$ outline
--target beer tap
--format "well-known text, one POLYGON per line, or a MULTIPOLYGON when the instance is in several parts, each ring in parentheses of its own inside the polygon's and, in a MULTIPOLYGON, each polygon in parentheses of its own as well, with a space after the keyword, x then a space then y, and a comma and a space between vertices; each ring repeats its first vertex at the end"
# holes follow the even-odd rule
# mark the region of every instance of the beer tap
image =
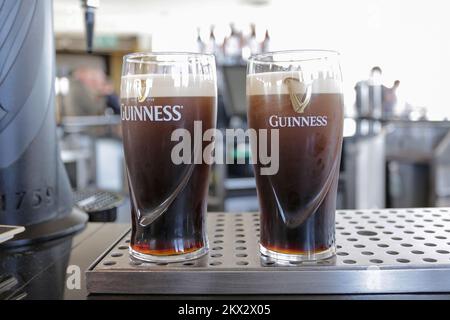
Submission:
MULTIPOLYGON (((0 0, 0 17, 9 17, 1 21, 0 36, 0 108, 0 225, 24 226, 26 230, 1 246, 19 246, 44 241, 71 234, 82 229, 88 219, 88 215, 74 207, 72 189, 63 163, 60 157, 59 145, 57 140, 55 114, 55 58, 52 1, 4 0, 0 0)), ((93 1, 86 0, 90 29, 93 30, 93 1)))
POLYGON ((95 18, 95 11, 99 6, 99 0, 82 0, 82 6, 84 9, 85 15, 85 19, 86 41, 86 49, 88 53, 92 53, 93 45, 94 32, 95 18))

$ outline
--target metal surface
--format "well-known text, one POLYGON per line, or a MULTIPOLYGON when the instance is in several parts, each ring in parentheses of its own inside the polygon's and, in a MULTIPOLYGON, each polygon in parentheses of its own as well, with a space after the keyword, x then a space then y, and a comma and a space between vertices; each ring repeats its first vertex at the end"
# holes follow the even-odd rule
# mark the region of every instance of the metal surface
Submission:
POLYGON ((364 210, 338 210, 336 216, 336 233, 338 253, 335 259, 314 264, 308 263, 279 266, 274 262, 261 260, 258 250, 259 216, 255 213, 208 213, 208 232, 210 244, 210 252, 205 258, 192 262, 165 264, 142 263, 130 260, 128 253, 129 233, 125 234, 89 268, 86 275, 88 291, 92 293, 177 294, 338 294, 365 293, 407 293, 450 292, 450 208, 431 208, 427 209, 364 210))
POLYGON ((69 214, 46 221, 26 226, 24 232, 20 233, 10 240, 1 244, 0 245, 0 250, 7 247, 14 247, 27 245, 31 245, 36 243, 43 242, 62 237, 75 233, 83 229, 88 221, 88 215, 78 208, 74 207, 69 214))

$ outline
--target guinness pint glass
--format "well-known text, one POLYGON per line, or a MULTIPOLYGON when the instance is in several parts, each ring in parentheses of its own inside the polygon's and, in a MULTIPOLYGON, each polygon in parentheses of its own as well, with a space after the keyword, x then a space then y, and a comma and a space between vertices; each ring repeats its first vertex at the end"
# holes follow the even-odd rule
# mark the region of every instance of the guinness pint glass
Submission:
MULTIPOLYGON (((274 259, 290 261, 311 261, 332 257, 335 252, 335 212, 343 130, 343 102, 340 67, 337 53, 329 51, 291 51, 268 53, 251 57, 248 64, 247 81, 248 116, 249 127, 256 130, 267 130, 272 140, 276 135, 270 133, 278 130, 278 172, 271 174, 263 174, 264 164, 256 154, 252 154, 256 160, 254 164, 261 215, 260 250, 263 255, 274 259)), ((255 149, 256 141, 252 141, 252 150, 260 150, 261 144, 255 149)), ((272 159, 277 155, 271 154, 272 159)))
POLYGON ((124 56, 121 86, 121 114, 124 148, 131 202, 132 230, 130 249, 131 256, 146 261, 174 262, 198 258, 207 252, 207 241, 205 231, 205 219, 209 174, 209 165, 202 158, 203 150, 207 143, 203 142, 202 135, 206 130, 215 128, 217 91, 215 61, 212 55, 178 53, 137 53, 124 56), (183 139, 185 148, 180 151, 179 146, 183 139))

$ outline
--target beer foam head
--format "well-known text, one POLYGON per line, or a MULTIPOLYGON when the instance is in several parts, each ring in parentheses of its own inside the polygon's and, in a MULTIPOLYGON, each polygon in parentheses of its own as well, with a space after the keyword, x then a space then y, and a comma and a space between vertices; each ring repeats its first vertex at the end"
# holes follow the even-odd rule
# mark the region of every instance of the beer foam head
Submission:
POLYGON ((184 75, 160 74, 142 74, 138 75, 128 75, 122 76, 121 83, 121 97, 126 99, 129 98, 138 98, 140 99, 148 97, 183 97, 206 96, 216 96, 217 92, 216 82, 215 79, 209 76, 188 74, 184 75))
POLYGON ((275 72, 259 73, 247 75, 247 95, 290 94, 289 90, 294 90, 294 93, 302 94, 306 92, 309 85, 313 94, 328 93, 342 93, 342 85, 340 79, 319 73, 306 79, 304 78, 302 73, 298 71, 284 71, 282 72, 275 72))

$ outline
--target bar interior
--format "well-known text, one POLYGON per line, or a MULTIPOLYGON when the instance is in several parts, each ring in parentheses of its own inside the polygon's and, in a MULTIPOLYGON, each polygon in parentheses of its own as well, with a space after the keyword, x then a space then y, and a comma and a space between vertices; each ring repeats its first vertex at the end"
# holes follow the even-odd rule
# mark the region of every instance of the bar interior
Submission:
POLYGON ((447 94, 450 73, 449 4, 445 1, 409 1, 407 5, 399 1, 193 0, 154 1, 88 0, 0 0, 0 300, 127 298, 181 295, 215 298, 233 294, 250 298, 278 297, 366 298, 450 298, 450 111, 447 94), (168 147, 175 144, 172 131, 176 128, 195 135, 198 121, 203 139, 177 162, 168 147), (254 147, 250 130, 269 129, 269 166, 276 161, 276 174, 263 175, 268 163, 254 147), (198 156, 197 147, 204 147, 203 159, 210 141, 214 144, 213 162, 184 164, 198 156), (205 138, 207 129, 214 130, 214 138, 205 138))

